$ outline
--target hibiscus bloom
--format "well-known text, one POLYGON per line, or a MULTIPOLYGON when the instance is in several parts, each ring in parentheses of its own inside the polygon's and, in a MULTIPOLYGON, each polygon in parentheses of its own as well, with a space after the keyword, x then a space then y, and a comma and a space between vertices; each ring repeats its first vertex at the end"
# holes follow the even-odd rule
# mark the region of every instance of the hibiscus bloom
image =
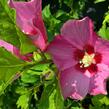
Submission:
POLYGON ((106 87, 106 80, 109 76, 109 57, 108 59, 109 51, 109 42, 97 36, 95 32, 93 30, 93 24, 91 20, 87 17, 86 17, 81 20, 70 20, 66 22, 63 26, 61 30, 61 34, 56 37, 53 41, 48 47, 48 52, 52 55, 54 62, 57 66, 60 72, 59 75, 59 80, 61 91, 65 99, 68 97, 79 100, 83 99, 87 94, 95 95, 100 94, 107 94, 106 87))
POLYGON ((41 4, 42 0, 32 0, 28 2, 16 2, 12 0, 9 0, 9 3, 10 7, 15 9, 16 11, 16 22, 18 26, 21 30, 23 32, 31 39, 34 44, 35 45, 41 49, 42 50, 44 50, 46 47, 46 43, 47 39, 45 27, 42 19, 42 11, 41 7, 42 9, 41 4))
POLYGON ((4 47, 6 50, 10 52, 17 57, 23 60, 28 61, 32 61, 30 60, 31 54, 28 54, 24 56, 25 55, 21 55, 21 54, 18 48, 17 48, 11 44, 4 41, 0 39, 0 47, 4 47))

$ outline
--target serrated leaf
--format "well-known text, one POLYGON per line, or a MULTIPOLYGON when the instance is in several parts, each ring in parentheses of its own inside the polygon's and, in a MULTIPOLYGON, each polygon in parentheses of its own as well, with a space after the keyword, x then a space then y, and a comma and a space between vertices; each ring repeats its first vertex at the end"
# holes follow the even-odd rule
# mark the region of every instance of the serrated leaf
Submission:
POLYGON ((16 104, 17 104, 17 108, 20 108, 21 106, 21 109, 29 109, 29 103, 30 97, 30 93, 25 93, 27 94, 21 95, 18 99, 18 100, 16 104))
POLYGON ((15 25, 16 21, 15 18, 16 20, 16 15, 15 11, 8 6, 8 0, 0 0, 0 39, 2 39, 18 47, 20 46, 20 44, 19 39, 17 34, 15 25))

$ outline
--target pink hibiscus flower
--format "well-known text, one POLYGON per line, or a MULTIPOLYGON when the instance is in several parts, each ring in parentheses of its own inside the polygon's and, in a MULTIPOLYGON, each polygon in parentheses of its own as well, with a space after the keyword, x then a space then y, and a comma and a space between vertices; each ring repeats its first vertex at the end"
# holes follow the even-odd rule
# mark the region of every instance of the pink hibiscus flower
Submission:
POLYGON ((42 9, 41 4, 42 0, 32 0, 28 2, 14 2, 13 0, 9 0, 9 3, 10 7, 15 9, 16 11, 16 22, 18 26, 22 31, 23 32, 31 39, 34 44, 35 45, 41 49, 42 50, 44 50, 46 47, 47 38, 46 33, 45 27, 42 19, 42 11, 41 7, 42 9))
POLYGON ((51 53, 52 56, 55 64, 56 64, 59 69, 60 73, 59 74, 59 80, 61 91, 65 99, 68 97, 79 100, 83 99, 87 94, 95 95, 100 94, 107 94, 106 87, 106 80, 109 76, 109 57, 108 59, 109 53, 109 42, 97 36, 95 32, 93 30, 93 24, 91 20, 87 17, 83 18, 85 19, 79 20, 70 20, 66 22, 63 26, 61 30, 61 34, 56 37, 53 41, 48 47, 48 52, 51 53))
POLYGON ((11 52, 12 54, 25 61, 32 61, 30 60, 31 54, 28 54, 24 56, 23 54, 22 56, 19 50, 19 49, 12 45, 0 39, 0 47, 4 47, 7 51, 11 52))

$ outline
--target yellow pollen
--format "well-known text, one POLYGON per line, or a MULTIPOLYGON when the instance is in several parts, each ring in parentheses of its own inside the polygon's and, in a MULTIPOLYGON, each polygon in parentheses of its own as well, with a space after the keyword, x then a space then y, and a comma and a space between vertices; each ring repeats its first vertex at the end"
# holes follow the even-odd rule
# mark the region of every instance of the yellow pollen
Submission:
POLYGON ((95 64, 95 59, 94 58, 95 54, 88 54, 86 51, 85 54, 82 60, 81 59, 79 63, 82 65, 79 67, 83 68, 81 67, 89 67, 92 63, 95 64))

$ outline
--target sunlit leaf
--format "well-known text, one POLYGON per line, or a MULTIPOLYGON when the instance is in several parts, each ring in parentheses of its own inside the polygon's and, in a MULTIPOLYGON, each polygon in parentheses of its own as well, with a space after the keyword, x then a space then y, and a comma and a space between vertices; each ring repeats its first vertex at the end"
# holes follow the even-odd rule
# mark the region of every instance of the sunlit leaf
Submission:
POLYGON ((14 80, 14 77, 17 72, 23 68, 26 64, 27 63, 23 61, 14 56, 9 52, 4 49, 5 48, 0 48, 0 81, 3 81, 2 85, 1 83, 2 87, 2 90, 0 90, 1 91, 3 91, 10 83, 11 82, 14 80))

